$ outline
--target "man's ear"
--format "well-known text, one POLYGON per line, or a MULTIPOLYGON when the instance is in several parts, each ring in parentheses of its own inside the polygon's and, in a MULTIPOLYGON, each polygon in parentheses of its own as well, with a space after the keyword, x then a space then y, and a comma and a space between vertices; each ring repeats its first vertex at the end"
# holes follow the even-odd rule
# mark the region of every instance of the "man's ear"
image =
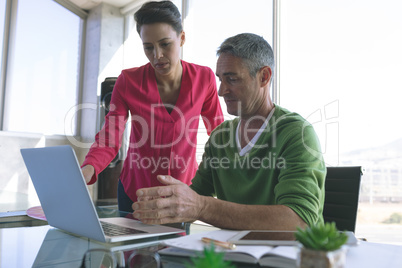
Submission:
POLYGON ((260 69, 260 71, 261 87, 265 87, 271 80, 272 76, 272 70, 269 66, 265 66, 260 69))

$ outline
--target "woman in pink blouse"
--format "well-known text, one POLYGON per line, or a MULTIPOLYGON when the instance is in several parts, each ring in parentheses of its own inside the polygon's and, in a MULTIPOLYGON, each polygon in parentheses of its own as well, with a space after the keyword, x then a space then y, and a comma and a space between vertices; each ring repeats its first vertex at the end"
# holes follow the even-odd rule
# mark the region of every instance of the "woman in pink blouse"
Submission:
POLYGON ((197 133, 200 114, 209 133, 224 120, 218 98, 215 77, 210 68, 193 64, 180 60, 180 49, 185 41, 185 34, 182 28, 181 16, 176 6, 169 1, 145 3, 136 14, 137 30, 143 43, 144 51, 150 63, 140 67, 123 70, 117 80, 113 90, 109 111, 105 119, 105 123, 101 131, 95 136, 95 141, 86 157, 82 167, 82 171, 88 185, 96 182, 98 174, 111 162, 118 152, 129 113, 131 114, 131 127, 130 142, 125 162, 120 177, 118 192, 119 211, 132 211, 131 205, 136 199, 136 189, 161 185, 155 177, 160 174, 168 174, 188 184, 195 174, 197 167, 196 156, 197 133))

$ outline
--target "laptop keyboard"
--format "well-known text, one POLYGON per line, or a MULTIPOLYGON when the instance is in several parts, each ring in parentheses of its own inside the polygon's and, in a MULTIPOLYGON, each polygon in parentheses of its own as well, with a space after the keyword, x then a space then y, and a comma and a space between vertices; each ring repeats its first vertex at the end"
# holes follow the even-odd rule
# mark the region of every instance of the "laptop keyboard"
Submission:
POLYGON ((129 228, 101 221, 101 224, 104 231, 105 235, 110 236, 118 236, 125 235, 142 233, 146 233, 145 231, 137 230, 138 229, 129 228))

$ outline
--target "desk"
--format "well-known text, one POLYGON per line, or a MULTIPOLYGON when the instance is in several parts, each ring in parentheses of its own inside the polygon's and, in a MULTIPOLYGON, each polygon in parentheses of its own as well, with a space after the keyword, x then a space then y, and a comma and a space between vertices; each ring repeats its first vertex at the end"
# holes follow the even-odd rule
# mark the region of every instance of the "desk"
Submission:
MULTIPOLYGON (((7 221, 0 223, 0 268, 41 267, 80 267, 83 255, 88 249, 100 248, 109 249, 114 252, 127 251, 131 251, 137 249, 150 249, 159 245, 161 240, 171 238, 178 237, 178 235, 171 235, 138 240, 114 243, 104 243, 71 234, 50 226, 43 221, 32 219, 26 216, 20 216, 21 221, 7 222, 7 221)), ((182 228, 183 232, 190 233, 218 230, 214 227, 196 224, 185 223, 171 227, 182 228)), ((128 213, 120 212, 113 207, 97 207, 97 212, 100 218, 117 217, 123 217, 128 213)))
MULTIPOLYGON (((21 227, 11 228, 0 228, 0 267, 5 267, 9 268, 18 267, 79 267, 84 254, 88 249, 97 248, 105 248, 113 251, 130 250, 141 248, 150 248, 159 244, 160 239, 164 239, 167 237, 154 238, 146 240, 107 244, 98 242, 85 238, 72 235, 48 225, 21 227)), ((388 267, 386 268, 402 267, 402 246, 398 246, 365 242, 361 241, 359 246, 350 248, 347 255, 346 268, 358 268, 362 267, 369 268, 388 267)), ((192 223, 183 225, 187 233, 193 233, 216 230, 217 228, 192 223)), ((180 267, 180 264, 176 263, 164 263, 164 268, 169 267, 180 267)), ((110 210, 108 216, 115 216, 116 211, 110 210)), ((238 267, 257 267, 259 266, 241 265, 239 263, 238 267)))

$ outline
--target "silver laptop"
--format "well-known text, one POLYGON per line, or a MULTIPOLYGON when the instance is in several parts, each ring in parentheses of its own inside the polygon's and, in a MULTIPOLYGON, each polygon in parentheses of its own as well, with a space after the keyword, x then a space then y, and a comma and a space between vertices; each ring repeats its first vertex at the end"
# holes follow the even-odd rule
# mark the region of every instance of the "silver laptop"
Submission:
POLYGON ((160 225, 149 225, 133 219, 123 217, 107 218, 103 218, 100 220, 90 196, 87 187, 74 151, 70 145, 62 146, 39 148, 21 149, 21 153, 39 199, 49 225, 75 234, 103 242, 115 242, 167 235, 184 232, 184 230, 160 225), (107 234, 111 228, 111 233, 107 234))

